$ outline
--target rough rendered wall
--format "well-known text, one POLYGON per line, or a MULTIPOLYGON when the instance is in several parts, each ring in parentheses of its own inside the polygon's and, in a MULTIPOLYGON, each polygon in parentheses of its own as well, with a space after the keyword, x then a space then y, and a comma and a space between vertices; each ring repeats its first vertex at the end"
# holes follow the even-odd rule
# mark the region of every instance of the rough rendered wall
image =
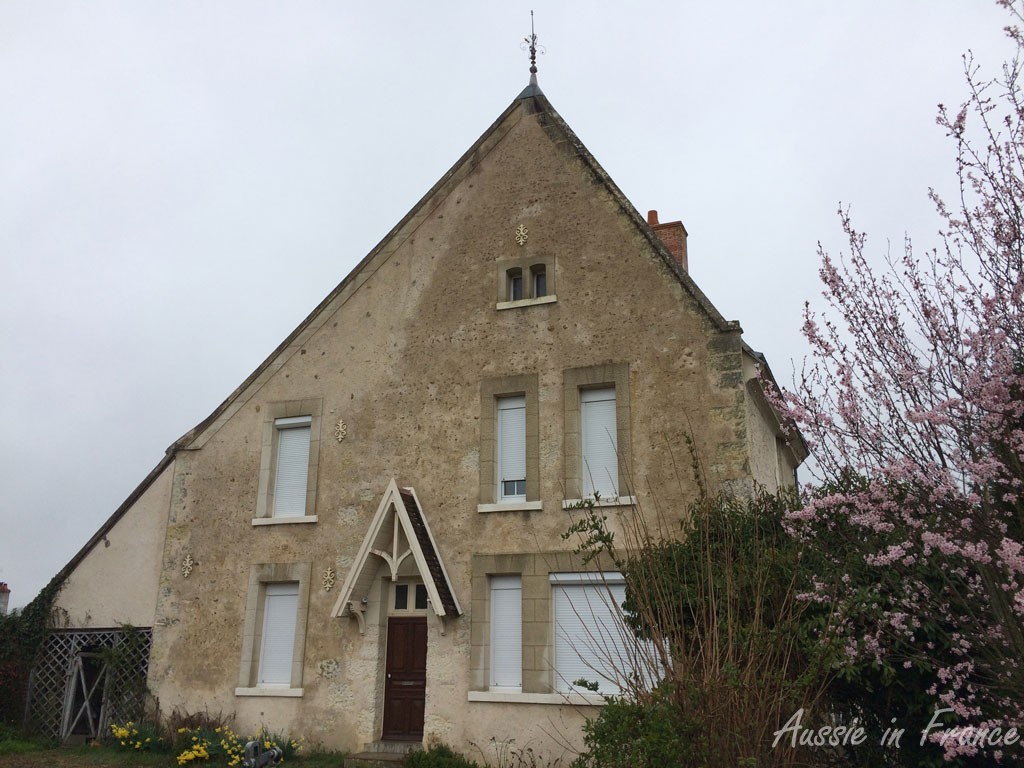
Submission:
POLYGON ((755 401, 751 394, 747 399, 748 429, 751 475, 753 480, 770 492, 778 490, 780 483, 789 484, 779 475, 780 460, 775 431, 771 428, 763 411, 755 401))
POLYGON ((173 468, 171 464, 152 484, 108 533, 84 558, 69 576, 56 601, 57 607, 67 612, 69 626, 80 628, 107 628, 127 624, 140 627, 153 626, 155 602, 162 558, 173 468))
POLYGON ((744 482, 749 468, 739 332, 720 330, 687 292, 606 190, 565 143, 554 145, 539 116, 512 114, 458 185, 425 207, 317 319, 318 329, 300 338, 239 402, 238 408, 177 459, 150 674, 163 706, 237 713, 239 726, 262 723, 340 748, 357 749, 380 736, 385 617, 380 576, 369 598, 366 633, 360 635, 356 621, 328 616, 338 593, 322 584, 322 571, 332 566, 343 583, 389 479, 415 488, 466 615, 449 622, 442 636, 439 623, 429 618, 426 735, 468 749, 468 740, 484 743, 492 736, 551 746, 552 731, 577 739, 580 715, 570 706, 469 702, 472 600, 471 557, 477 554, 571 549, 560 537, 570 519, 559 503, 565 497, 563 371, 584 366, 629 365, 631 476, 622 480, 653 513, 652 493, 671 509, 682 509, 692 493, 685 437, 692 433, 712 485, 744 482), (236 697, 248 577, 253 563, 310 562, 312 573, 301 698, 236 697), (539 382, 541 511, 479 513, 481 380, 535 373, 539 382), (254 526, 264 411, 273 402, 320 399, 322 420, 315 524, 254 526), (556 302, 498 311, 496 289, 499 260, 554 257, 556 302), (186 554, 197 563, 190 579, 183 579, 178 566, 186 554), (333 438, 338 419, 348 426, 344 442, 333 438), (514 240, 519 224, 530 231, 525 246, 514 240))
POLYGON ((748 356, 744 356, 744 377, 746 381, 746 403, 751 479, 770 492, 775 492, 781 487, 792 487, 795 483, 795 468, 790 451, 784 450, 778 429, 778 422, 763 394, 757 380, 758 373, 756 365, 748 356))

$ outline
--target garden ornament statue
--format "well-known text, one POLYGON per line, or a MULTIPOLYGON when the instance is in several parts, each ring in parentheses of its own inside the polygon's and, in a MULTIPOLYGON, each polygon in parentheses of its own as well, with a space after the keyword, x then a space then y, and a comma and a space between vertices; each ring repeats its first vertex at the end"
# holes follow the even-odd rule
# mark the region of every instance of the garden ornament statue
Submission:
POLYGON ((243 768, 261 768, 264 766, 277 765, 283 758, 283 753, 282 748, 275 746, 263 751, 261 741, 255 740, 247 743, 245 747, 243 760, 241 764, 243 768))

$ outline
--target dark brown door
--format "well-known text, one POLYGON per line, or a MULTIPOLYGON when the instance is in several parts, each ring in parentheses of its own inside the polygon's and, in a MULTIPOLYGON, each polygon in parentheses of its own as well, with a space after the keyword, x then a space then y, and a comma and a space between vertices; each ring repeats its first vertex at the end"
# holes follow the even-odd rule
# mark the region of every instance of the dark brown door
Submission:
POLYGON ((405 618, 392 618, 388 619, 383 729, 382 739, 420 741, 423 737, 425 702, 425 682, 427 647, 427 624, 425 616, 405 618))

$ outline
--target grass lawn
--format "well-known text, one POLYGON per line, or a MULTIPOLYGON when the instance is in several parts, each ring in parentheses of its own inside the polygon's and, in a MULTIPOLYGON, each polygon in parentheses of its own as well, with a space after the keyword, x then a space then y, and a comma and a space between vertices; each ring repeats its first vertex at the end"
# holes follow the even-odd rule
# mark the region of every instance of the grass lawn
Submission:
MULTIPOLYGON (((31 741, 3 740, 0 744, 0 768, 179 768, 175 755, 132 752, 105 747, 82 746, 78 747, 48 748, 31 741)), ((287 760, 283 765, 299 768, 342 768, 344 764, 343 755, 313 754, 304 756, 300 755, 287 760)), ((212 768, 223 768, 219 762, 203 761, 194 765, 212 768)))

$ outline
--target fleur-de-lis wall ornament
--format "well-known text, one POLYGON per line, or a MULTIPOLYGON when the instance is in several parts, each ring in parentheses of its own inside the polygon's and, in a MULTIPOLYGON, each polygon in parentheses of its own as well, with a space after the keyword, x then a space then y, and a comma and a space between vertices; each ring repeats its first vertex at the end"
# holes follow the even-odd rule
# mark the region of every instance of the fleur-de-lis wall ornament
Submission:
POLYGON ((325 591, 331 591, 336 582, 336 570, 332 567, 328 567, 322 574, 323 587, 325 591))
POLYGON ((335 427, 335 431, 334 433, 336 438, 339 443, 345 439, 347 435, 347 426, 343 419, 339 419, 335 427))
POLYGON ((515 232, 515 239, 517 243, 521 246, 525 245, 529 235, 528 229, 521 223, 517 228, 515 232))
POLYGON ((188 578, 191 574, 196 563, 190 554, 186 554, 181 563, 181 571, 184 578, 188 578))

